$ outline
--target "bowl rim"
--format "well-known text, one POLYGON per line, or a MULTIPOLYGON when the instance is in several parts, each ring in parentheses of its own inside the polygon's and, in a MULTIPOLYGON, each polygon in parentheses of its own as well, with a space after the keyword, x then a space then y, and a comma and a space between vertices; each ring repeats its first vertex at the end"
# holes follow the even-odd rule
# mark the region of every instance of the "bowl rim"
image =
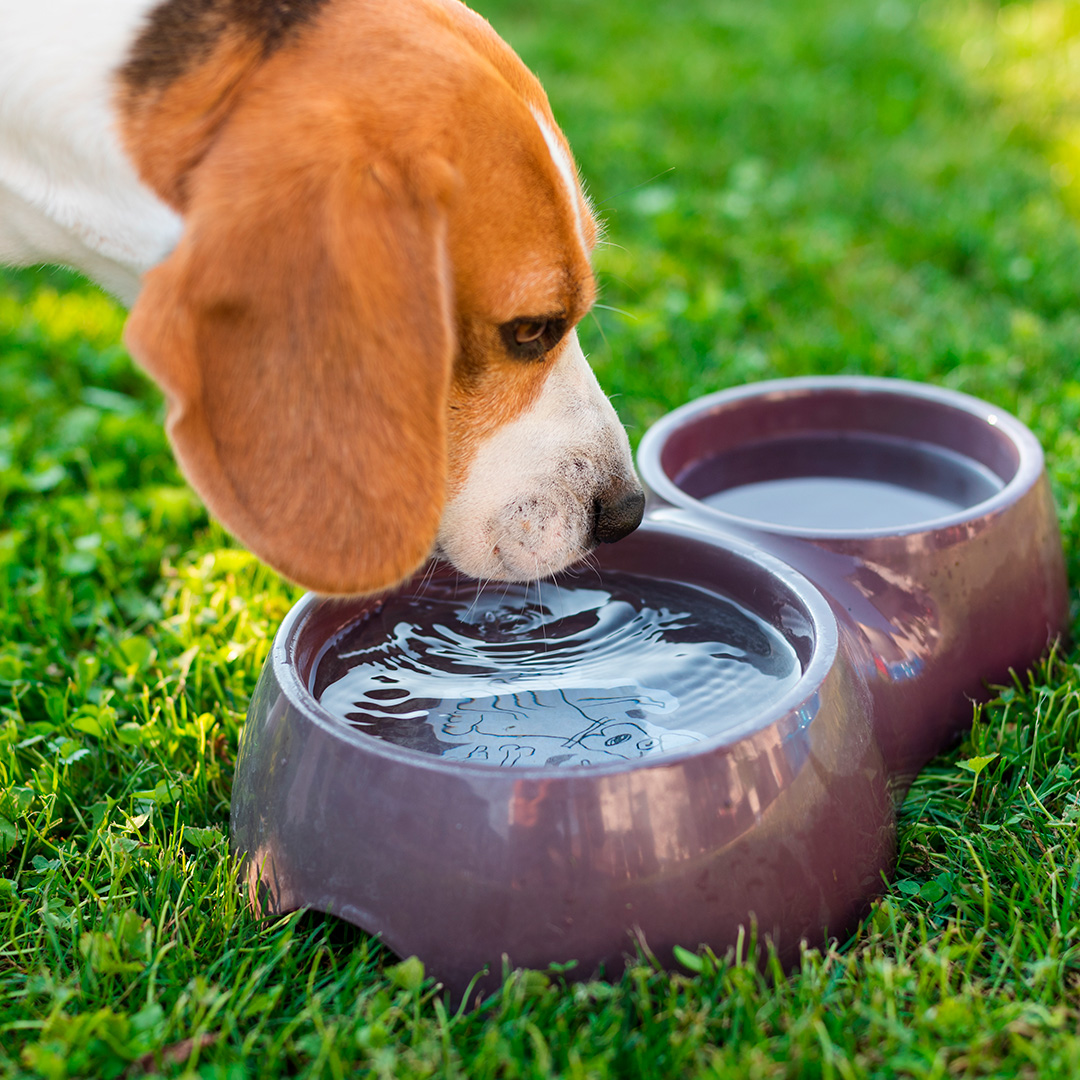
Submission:
MULTIPOLYGON (((678 767, 695 758, 734 747, 801 710, 816 697, 836 663, 839 653, 840 631, 834 612, 822 591, 804 575, 776 557, 734 537, 716 533, 692 514, 673 509, 647 515, 639 529, 649 533, 668 534, 721 549, 737 559, 756 563, 801 603, 815 637, 811 654, 800 678, 772 706, 751 716, 733 730, 704 738, 688 746, 620 763, 585 765, 503 767, 467 761, 448 761, 437 755, 400 747, 359 730, 321 705, 299 673, 298 640, 315 614, 323 605, 340 604, 343 614, 352 606, 315 593, 306 593, 287 614, 275 636, 268 659, 279 690, 297 712, 327 735, 358 751, 395 763, 470 781, 501 778, 510 783, 535 780, 573 782, 645 769, 678 767)), ((312 670, 339 633, 356 622, 353 613, 317 648, 312 670)))
POLYGON ((739 531, 749 529, 774 535, 811 540, 863 540, 897 538, 949 529, 995 514, 1012 505, 1037 482, 1045 467, 1042 446, 1031 431, 1012 414, 968 394, 943 387, 908 380, 878 376, 826 375, 780 378, 731 387, 690 401, 659 418, 643 435, 636 456, 638 470, 647 487, 664 502, 680 508, 692 509, 714 522, 723 522, 739 531), (661 464, 664 447, 673 433, 704 414, 721 411, 751 399, 780 399, 834 391, 873 395, 889 395, 951 408, 983 422, 1009 439, 1017 452, 1017 470, 998 492, 979 502, 955 512, 897 527, 833 528, 794 526, 733 514, 691 496, 672 479, 661 464))

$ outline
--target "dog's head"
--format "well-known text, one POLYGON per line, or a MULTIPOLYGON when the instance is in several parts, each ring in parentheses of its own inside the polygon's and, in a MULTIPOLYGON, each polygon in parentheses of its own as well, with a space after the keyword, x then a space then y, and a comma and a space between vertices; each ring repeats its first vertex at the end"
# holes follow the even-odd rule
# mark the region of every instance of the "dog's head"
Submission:
POLYGON ((517 581, 551 573, 636 527, 643 503, 624 432, 581 352, 574 329, 595 298, 589 257, 598 232, 570 155, 538 82, 484 21, 453 0, 307 0, 294 25, 271 27, 224 17, 229 3, 205 7, 216 17, 180 37, 152 17, 120 81, 122 135, 145 180, 184 215, 184 237, 168 259, 149 273, 128 323, 127 342, 169 397, 169 432, 181 466, 216 516, 256 554, 294 580, 325 593, 369 592, 396 583, 438 549, 463 572, 517 581))

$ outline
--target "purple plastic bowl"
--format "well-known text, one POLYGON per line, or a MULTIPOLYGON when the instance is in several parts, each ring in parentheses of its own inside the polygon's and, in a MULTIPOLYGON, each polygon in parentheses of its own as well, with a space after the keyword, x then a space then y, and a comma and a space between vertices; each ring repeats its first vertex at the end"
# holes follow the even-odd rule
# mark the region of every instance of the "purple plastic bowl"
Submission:
MULTIPOLYGON (((341 602, 307 595, 285 618, 251 704, 236 767, 231 836, 254 907, 268 916, 303 907, 334 913, 381 937, 399 955, 415 954, 456 994, 484 967, 490 986, 504 965, 542 967, 576 961, 575 975, 616 974, 637 941, 671 964, 674 946, 728 948, 752 921, 789 961, 800 943, 848 933, 880 890, 895 853, 895 802, 918 767, 960 733, 986 683, 1028 666, 1066 625, 1067 601, 1061 547, 1038 444, 1018 421, 964 395, 884 379, 812 379, 760 384, 698 400, 662 419, 644 438, 638 464, 654 499, 638 532, 597 552, 601 567, 706 587, 739 603, 783 634, 799 656, 803 676, 781 701, 726 736, 620 765, 503 769, 406 750, 365 734, 321 708, 310 690, 320 652, 376 600, 341 602), (847 449, 884 437, 893 480, 907 440, 916 444, 920 485, 938 447, 951 467, 975 469, 951 496, 989 495, 953 513, 899 527, 831 532, 753 520, 710 508, 704 500, 731 487, 783 478, 785 458, 805 477, 812 448, 840 431, 847 449)), ((842 472, 835 444, 823 457, 842 472)))
MULTIPOLYGON (((799 569, 826 594, 874 700, 874 728, 899 797, 920 768, 970 726, 973 701, 985 699, 987 685, 1008 682, 1011 671, 1024 671, 1067 626, 1068 598, 1061 539, 1039 443, 1026 427, 1004 411, 962 393, 900 380, 859 377, 815 377, 764 382, 697 399, 662 418, 644 436, 638 454, 639 471, 651 495, 652 511, 665 504, 687 509, 710 531, 743 539, 799 569), (886 527, 854 526, 843 529, 785 523, 730 512, 708 501, 743 484, 826 473, 861 474, 862 457, 878 455, 896 483, 946 494, 954 505, 938 515, 886 527), (837 446, 852 452, 846 465, 837 446)), ((779 507, 774 517, 799 517, 799 508, 779 507)))

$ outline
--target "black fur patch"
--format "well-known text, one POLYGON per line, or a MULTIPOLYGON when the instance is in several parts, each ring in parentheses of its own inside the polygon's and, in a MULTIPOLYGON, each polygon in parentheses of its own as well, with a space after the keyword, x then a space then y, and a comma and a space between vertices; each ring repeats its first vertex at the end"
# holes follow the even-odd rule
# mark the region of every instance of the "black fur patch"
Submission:
POLYGON ((120 73, 122 81, 134 92, 163 88, 208 57, 213 50, 221 34, 232 27, 261 44, 264 56, 268 55, 284 42, 295 28, 312 19, 328 0, 163 0, 151 13, 120 73))

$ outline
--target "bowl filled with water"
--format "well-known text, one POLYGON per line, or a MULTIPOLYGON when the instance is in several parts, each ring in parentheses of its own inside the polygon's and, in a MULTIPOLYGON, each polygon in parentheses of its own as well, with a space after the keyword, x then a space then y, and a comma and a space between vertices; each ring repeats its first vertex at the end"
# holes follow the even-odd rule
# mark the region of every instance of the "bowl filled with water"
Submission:
POLYGON ((972 701, 986 696, 987 683, 1004 683, 1039 657, 1067 624, 1068 600, 1061 538, 1040 444, 1023 424, 999 408, 959 392, 900 380, 862 377, 818 377, 763 382, 700 398, 663 417, 644 435, 637 458, 642 478, 652 493, 652 514, 664 505, 678 508, 715 533, 739 538, 799 569, 825 593, 872 695, 875 732, 899 797, 919 768, 970 726, 972 701))
POLYGON ((673 504, 708 509, 719 523, 800 538, 865 538, 922 533, 970 521, 1014 502, 1018 490, 1035 486, 1044 470, 1041 450, 1030 431, 1007 413, 961 393, 899 380, 863 377, 793 378, 753 384, 698 399, 665 416, 644 436, 638 460, 650 487, 662 499, 673 504))
POLYGON ((281 626, 249 710, 233 788, 232 835, 253 904, 267 914, 307 907, 334 913, 380 936, 399 955, 416 954, 450 988, 462 990, 480 969, 575 963, 578 975, 617 971, 636 940, 667 964, 676 946, 725 948, 752 922, 789 958, 800 944, 848 931, 877 893, 895 855, 895 806, 914 772, 970 722, 970 701, 992 680, 1031 663, 1065 624, 1066 598, 1061 546, 1038 443, 1017 420, 963 395, 888 380, 820 379, 758 384, 695 401, 661 420, 643 439, 638 461, 651 503, 639 531, 553 580, 525 585, 479 584, 437 565, 386 595, 348 601, 305 596, 281 626))

